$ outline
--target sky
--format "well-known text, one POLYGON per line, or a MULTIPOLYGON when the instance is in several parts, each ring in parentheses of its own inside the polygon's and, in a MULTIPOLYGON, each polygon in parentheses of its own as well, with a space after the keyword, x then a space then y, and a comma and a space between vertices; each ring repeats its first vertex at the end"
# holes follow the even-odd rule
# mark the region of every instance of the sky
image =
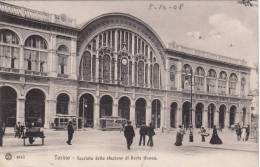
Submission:
MULTIPOLYGON (((222 55, 234 58, 243 59, 247 61, 250 67, 254 67, 254 64, 258 64, 258 6, 250 7, 239 4, 237 1, 7 1, 10 3, 29 8, 56 14, 65 14, 71 18, 75 18, 78 25, 84 25, 87 21, 105 13, 118 12, 127 13, 137 17, 152 27, 162 40, 166 47, 171 42, 172 42, 189 47, 222 55)), ((252 71, 251 88, 256 87, 255 75, 252 71)))

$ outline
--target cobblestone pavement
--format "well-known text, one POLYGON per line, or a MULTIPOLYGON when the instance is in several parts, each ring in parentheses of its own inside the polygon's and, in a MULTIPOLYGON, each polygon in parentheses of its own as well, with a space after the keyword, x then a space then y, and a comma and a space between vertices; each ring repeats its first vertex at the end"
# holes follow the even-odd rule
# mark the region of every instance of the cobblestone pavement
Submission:
MULTIPOLYGON (((223 141, 224 145, 213 145, 209 144, 210 136, 207 138, 205 143, 201 143, 201 138, 196 129, 194 132, 194 143, 189 143, 187 133, 184 137, 183 146, 178 147, 174 146, 176 133, 172 131, 164 133, 157 131, 154 140, 155 146, 151 148, 146 146, 138 146, 139 135, 137 130, 131 150, 127 150, 124 137, 122 132, 114 131, 102 131, 91 129, 87 129, 84 131, 76 131, 73 141, 73 145, 67 145, 66 142, 67 135, 66 131, 61 131, 45 130, 46 139, 44 146, 36 145, 24 147, 22 139, 15 138, 11 135, 7 135, 4 139, 4 146, 0 150, 0 166, 15 167, 24 166, 22 167, 38 166, 42 166, 46 167, 51 166, 85 166, 96 167, 117 166, 154 167, 152 166, 161 167, 217 167, 221 166, 236 167, 254 167, 258 166, 258 143, 251 139, 248 142, 236 141, 235 133, 228 130, 218 133, 220 137, 223 141), (6 160, 6 154, 9 159, 7 152, 12 155, 12 160, 6 160)), ((40 144, 40 140, 36 139, 36 144, 40 144)))

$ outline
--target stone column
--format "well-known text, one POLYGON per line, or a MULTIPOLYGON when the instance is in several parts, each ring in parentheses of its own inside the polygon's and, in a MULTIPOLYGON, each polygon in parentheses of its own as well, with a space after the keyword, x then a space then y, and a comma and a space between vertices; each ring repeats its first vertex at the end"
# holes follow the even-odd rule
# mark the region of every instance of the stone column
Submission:
POLYGON ((50 38, 49 48, 48 55, 48 70, 49 76, 53 77, 57 77, 57 64, 58 66, 57 62, 56 47, 56 36, 52 34, 50 38))
POLYGON ((117 117, 118 115, 118 99, 114 99, 113 101, 113 105, 112 116, 113 116, 117 117))
POLYGON ((151 105, 151 101, 147 101, 146 114, 146 124, 148 127, 149 123, 151 123, 152 110, 151 105))
POLYGON ((166 123, 165 122, 166 118, 165 117, 165 113, 166 107, 164 106, 166 106, 162 101, 160 116, 161 126, 160 124, 160 129, 165 128, 166 128, 166 123))
POLYGON ((131 104, 130 109, 130 121, 131 121, 133 126, 136 127, 136 123, 135 118, 136 120, 135 115, 135 105, 133 104, 131 104))
POLYGON ((16 118, 17 116, 16 122, 21 122, 23 125, 25 122, 25 97, 21 97, 17 99, 17 103, 16 116, 17 114, 16 118))
POLYGON ((228 129, 229 125, 230 113, 231 112, 227 111, 225 113, 225 127, 227 127, 228 129))
POLYGON ((182 85, 181 76, 182 68, 182 64, 179 60, 177 63, 177 66, 176 76, 177 84, 177 89, 178 91, 182 90, 182 85))
POLYGON ((99 82, 99 55, 97 52, 96 59, 96 74, 95 72, 96 76, 96 82, 99 82))
POLYGON ((20 45, 20 53, 19 64, 20 74, 24 74, 25 67, 24 66, 24 45, 20 45))
POLYGON ((77 68, 78 68, 76 64, 77 59, 76 52, 76 39, 72 39, 71 42, 71 47, 70 62, 70 78, 73 79, 77 79, 77 68))
POLYGON ((99 98, 95 104, 94 109, 94 128, 98 128, 99 126, 99 114, 100 110, 99 112, 100 109, 99 98))
POLYGON ((136 83, 135 78, 135 61, 133 57, 132 62, 132 86, 135 86, 135 81, 136 83))
POLYGON ((196 109, 192 108, 192 125, 194 129, 195 127, 195 110, 196 109))
POLYGON ((114 64, 115 68, 114 72, 115 80, 115 84, 118 84, 118 65, 117 67, 118 61, 118 54, 117 53, 113 54, 115 55, 115 66, 114 64))
POLYGON ((51 112, 49 106, 49 101, 47 98, 45 101, 45 115, 44 128, 50 128, 50 120, 51 122, 50 118, 51 112))
POLYGON ((208 121, 207 122, 208 118, 208 110, 204 110, 202 114, 203 114, 202 117, 202 124, 205 128, 208 127, 208 123, 207 125, 208 121))
POLYGON ((182 125, 182 109, 180 106, 176 111, 176 127, 179 127, 177 126, 182 125))
POLYGON ((219 111, 216 110, 214 113, 214 126, 215 124, 218 129, 219 125, 219 111))

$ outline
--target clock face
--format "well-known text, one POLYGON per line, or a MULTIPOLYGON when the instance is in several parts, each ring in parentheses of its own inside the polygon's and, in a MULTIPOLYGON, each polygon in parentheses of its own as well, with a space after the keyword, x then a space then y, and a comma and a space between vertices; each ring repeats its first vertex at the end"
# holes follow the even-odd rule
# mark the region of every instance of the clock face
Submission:
POLYGON ((127 59, 123 58, 122 60, 122 64, 125 65, 127 64, 127 59))

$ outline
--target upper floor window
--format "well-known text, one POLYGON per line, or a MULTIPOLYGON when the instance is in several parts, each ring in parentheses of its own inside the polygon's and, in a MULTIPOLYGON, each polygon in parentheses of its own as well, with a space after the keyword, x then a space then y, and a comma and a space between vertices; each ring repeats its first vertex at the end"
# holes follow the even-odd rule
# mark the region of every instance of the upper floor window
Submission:
POLYGON ((221 71, 219 75, 218 82, 218 92, 221 94, 226 94, 226 90, 227 80, 227 76, 226 72, 222 71, 221 71))
POLYGON ((204 90, 204 84, 205 76, 205 72, 203 68, 202 67, 198 67, 195 72, 194 82, 195 84, 195 90, 202 91, 204 90))
POLYGON ((176 88, 175 82, 176 78, 176 66, 172 65, 170 68, 170 74, 171 88, 174 89, 176 88))
POLYGON ((69 55, 69 51, 67 47, 63 45, 61 45, 58 49, 57 53, 58 57, 58 69, 59 67, 58 72, 60 74, 66 74, 67 72, 67 63, 69 55))
POLYGON ((190 89, 190 88, 192 81, 191 83, 192 76, 192 72, 193 74, 191 66, 187 64, 185 64, 182 69, 182 88, 185 89, 190 89))
POLYGON ((241 95, 244 96, 245 94, 245 89, 246 81, 245 77, 242 77, 241 82, 241 95))
POLYGON ((236 95, 236 91, 237 83, 238 80, 236 74, 232 73, 229 78, 229 94, 232 95, 236 95))
POLYGON ((215 93, 216 91, 216 80, 217 78, 216 71, 212 69, 211 68, 208 72, 207 81, 207 92, 211 93, 215 93))
POLYGON ((47 58, 48 54, 47 47, 47 43, 45 39, 44 40, 41 36, 35 35, 33 35, 26 39, 25 44, 25 48, 24 52, 25 56, 24 55, 25 63, 25 68, 28 70, 43 72, 47 72, 47 58))
POLYGON ((18 37, 13 31, 5 29, 1 29, 3 30, 0 30, 0 67, 11 68, 19 68, 19 56, 20 52, 19 43, 19 39, 18 37))

